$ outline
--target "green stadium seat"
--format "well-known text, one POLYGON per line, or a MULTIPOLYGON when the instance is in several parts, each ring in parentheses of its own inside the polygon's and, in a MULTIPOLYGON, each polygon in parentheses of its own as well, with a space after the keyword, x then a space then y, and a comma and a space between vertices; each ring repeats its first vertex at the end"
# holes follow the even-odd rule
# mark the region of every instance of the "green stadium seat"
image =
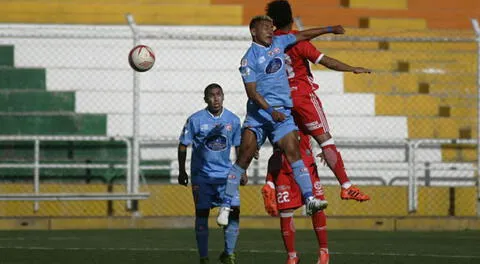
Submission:
POLYGON ((12 113, 17 112, 75 112, 75 94, 72 92, 58 92, 36 91, 6 90, 4 88, 0 94, 0 112, 8 112, 12 113))
POLYGON ((25 68, 16 68, 8 67, 6 68, 0 68, 0 90, 9 89, 37 89, 46 90, 46 78, 45 69, 25 68))
POLYGON ((8 46, 0 45, 0 67, 13 67, 14 65, 14 47, 12 46, 8 46))

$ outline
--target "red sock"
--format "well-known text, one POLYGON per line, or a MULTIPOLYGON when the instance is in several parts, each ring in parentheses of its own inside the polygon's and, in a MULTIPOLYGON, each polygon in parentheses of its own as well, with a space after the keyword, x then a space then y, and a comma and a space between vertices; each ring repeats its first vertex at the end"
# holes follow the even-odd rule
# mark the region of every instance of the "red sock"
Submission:
POLYGON ((326 216, 323 210, 317 212, 313 215, 312 216, 312 222, 314 230, 316 234, 317 239, 319 246, 319 248, 322 248, 327 249, 328 247, 327 237, 326 222, 326 216))
POLYGON ((290 254, 291 253, 295 253, 295 230, 293 218, 293 213, 281 213, 280 218, 281 231, 282 237, 286 251, 290 254))
POLYGON ((329 145, 322 146, 322 151, 323 151, 326 162, 329 167, 335 175, 340 184, 341 185, 345 183, 350 181, 346 173, 344 166, 343 160, 341 156, 340 152, 338 152, 335 144, 327 144, 329 145))

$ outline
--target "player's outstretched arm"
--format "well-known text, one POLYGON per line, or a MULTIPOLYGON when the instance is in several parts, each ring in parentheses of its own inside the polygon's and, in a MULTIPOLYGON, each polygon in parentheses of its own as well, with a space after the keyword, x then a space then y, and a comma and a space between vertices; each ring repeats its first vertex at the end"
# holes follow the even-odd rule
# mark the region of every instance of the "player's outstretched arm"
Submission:
POLYGON ((187 146, 183 145, 184 144, 179 144, 178 146, 177 157, 179 165, 179 170, 178 183, 181 185, 187 186, 189 181, 188 176, 185 165, 187 152, 187 146))
POLYGON ((271 114, 274 121, 279 122, 283 121, 286 118, 284 114, 280 112, 274 110, 266 101, 263 96, 258 93, 256 89, 256 82, 251 82, 249 83, 245 83, 245 87, 247 95, 248 98, 253 101, 259 106, 266 111, 271 114))
POLYGON ((356 74, 365 73, 369 73, 373 72, 369 69, 368 69, 361 67, 354 67, 333 58, 324 55, 318 63, 328 68, 336 71, 351 72, 352 72, 356 74))
POLYGON ((329 33, 338 34, 343 34, 345 33, 345 29, 340 25, 334 25, 336 26, 331 26, 319 28, 314 28, 301 31, 300 31, 295 34, 297 42, 300 41, 305 40, 309 40, 321 35, 329 33))

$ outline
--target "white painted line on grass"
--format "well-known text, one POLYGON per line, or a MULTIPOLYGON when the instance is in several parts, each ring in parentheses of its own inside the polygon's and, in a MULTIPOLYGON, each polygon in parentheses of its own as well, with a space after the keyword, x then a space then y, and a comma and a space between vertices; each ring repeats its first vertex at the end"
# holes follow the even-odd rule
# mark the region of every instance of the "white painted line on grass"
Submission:
MULTIPOLYGON (((149 251, 172 252, 195 252, 198 250, 195 248, 119 248, 103 247, 99 248, 85 247, 71 247, 61 248, 47 247, 25 246, 0 246, 0 249, 34 250, 40 250, 51 251, 55 250, 74 251, 135 251, 144 252, 149 251)), ((381 252, 330 252, 331 255, 345 255, 368 256, 384 256, 407 257, 427 257, 436 258, 459 259, 480 259, 480 255, 443 255, 439 254, 407 253, 381 252)), ((237 250, 237 252, 250 253, 268 253, 285 254, 284 250, 237 250)), ((214 251, 213 249, 208 251, 214 251)))
POLYGON ((0 241, 17 241, 36 240, 49 240, 56 241, 73 240, 78 240, 81 238, 75 237, 46 237, 48 238, 40 237, 9 237, 11 238, 6 237, 8 238, 0 238, 0 241))

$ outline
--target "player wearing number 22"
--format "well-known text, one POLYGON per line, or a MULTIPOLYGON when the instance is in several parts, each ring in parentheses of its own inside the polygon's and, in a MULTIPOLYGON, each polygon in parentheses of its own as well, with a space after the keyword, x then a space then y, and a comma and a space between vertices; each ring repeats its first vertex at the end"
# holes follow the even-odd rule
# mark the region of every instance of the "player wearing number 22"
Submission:
MULTIPOLYGON (((293 177, 292 169, 285 156, 279 148, 275 147, 274 152, 268 162, 268 167, 266 180, 267 184, 262 189, 262 193, 264 200, 265 210, 272 216, 276 216, 280 215, 280 224, 282 237, 285 248, 288 254, 286 264, 298 264, 300 260, 295 248, 295 231, 293 214, 295 209, 299 208, 304 204, 301 196, 301 192, 293 177)), ((311 180, 313 187, 313 195, 318 199, 325 200, 324 191, 319 178, 314 156, 310 142, 310 137, 299 130, 300 142, 300 150, 302 158, 309 171, 311 180)), ((329 260, 326 223, 326 216, 324 210, 319 210, 311 216, 313 226, 319 246, 318 256, 318 260, 317 264, 328 264, 329 260)))

